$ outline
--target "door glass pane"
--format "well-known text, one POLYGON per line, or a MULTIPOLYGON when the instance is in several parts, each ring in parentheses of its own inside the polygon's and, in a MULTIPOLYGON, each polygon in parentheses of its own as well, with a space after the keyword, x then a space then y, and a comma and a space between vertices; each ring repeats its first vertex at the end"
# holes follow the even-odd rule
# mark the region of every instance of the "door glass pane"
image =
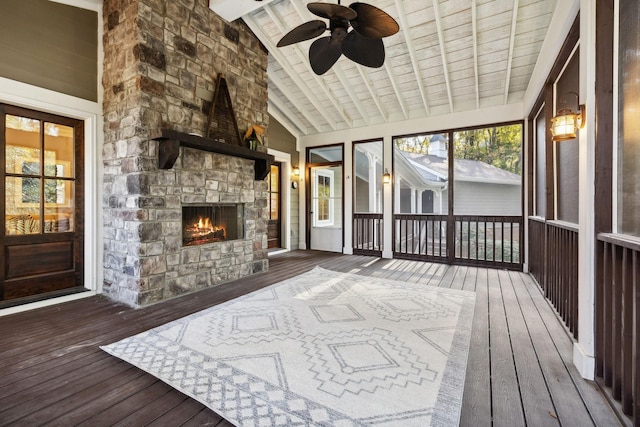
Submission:
POLYGON ((279 202, 279 197, 278 193, 272 193, 270 197, 270 219, 273 220, 277 220, 279 217, 279 208, 278 210, 279 202))
POLYGON ((6 235, 13 235, 38 234, 40 230, 39 225, 40 203, 40 178, 6 177, 5 184, 6 228, 6 235))
POLYGON ((332 180, 330 176, 322 175, 326 172, 319 172, 317 179, 317 219, 318 223, 325 223, 322 225, 331 225, 330 207, 331 197, 333 193, 332 180))
POLYGON ((73 128, 57 124, 49 123, 45 123, 44 148, 46 153, 50 153, 45 158, 45 173, 48 176, 63 177, 74 177, 74 147, 73 128))
POLYGON ((36 175, 40 175, 40 121, 12 115, 6 115, 6 140, 5 157, 6 173, 19 174, 36 175))
POLYGON ((312 171, 312 185, 313 227, 341 227, 341 218, 342 214, 341 207, 342 194, 341 189, 342 175, 342 171, 340 167, 332 167, 328 168, 314 168, 312 171))
POLYGON ((74 197, 73 190, 73 181, 58 179, 45 179, 44 233, 73 231, 74 227, 72 221, 73 218, 72 211, 74 197))
POLYGON ((268 180, 269 184, 269 191, 270 195, 269 200, 269 220, 275 220, 279 219, 280 199, 279 193, 280 169, 280 164, 271 165, 270 172, 268 180))

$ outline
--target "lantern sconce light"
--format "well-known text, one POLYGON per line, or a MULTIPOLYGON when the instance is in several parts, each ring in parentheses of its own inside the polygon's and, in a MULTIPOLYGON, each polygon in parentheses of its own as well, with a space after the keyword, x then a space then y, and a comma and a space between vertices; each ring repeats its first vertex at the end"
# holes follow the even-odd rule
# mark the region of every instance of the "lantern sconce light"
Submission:
POLYGON ((553 141, 564 141, 574 139, 577 137, 578 130, 584 127, 586 112, 586 108, 584 104, 579 104, 579 98, 577 93, 573 92, 570 92, 566 95, 573 95, 576 97, 576 101, 578 108, 578 112, 574 113, 572 109, 566 107, 559 110, 551 120, 551 131, 553 141))
POLYGON ((388 170, 386 167, 384 173, 382 177, 382 182, 385 184, 390 184, 391 182, 391 175, 388 170))
POLYGON ((291 170, 292 180, 291 185, 292 189, 298 189, 298 180, 300 180, 300 170, 298 166, 293 166, 291 170))

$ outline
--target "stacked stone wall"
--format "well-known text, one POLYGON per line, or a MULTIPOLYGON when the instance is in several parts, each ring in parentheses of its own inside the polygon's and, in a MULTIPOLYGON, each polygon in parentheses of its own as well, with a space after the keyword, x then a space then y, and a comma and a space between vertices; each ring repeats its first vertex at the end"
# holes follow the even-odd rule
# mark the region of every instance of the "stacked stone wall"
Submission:
POLYGON ((104 94, 105 134, 103 151, 104 261, 105 268, 103 290, 109 296, 134 306, 144 305, 213 285, 267 268, 266 220, 266 182, 253 180, 253 162, 189 149, 181 150, 180 158, 172 170, 159 170, 157 166, 157 143, 149 138, 164 127, 183 132, 204 134, 218 74, 225 74, 240 132, 253 123, 268 127, 267 100, 267 52, 242 21, 227 22, 208 9, 208 0, 104 0, 104 94), (181 248, 181 204, 217 200, 242 199, 248 213, 245 240, 205 245, 195 248, 181 248))

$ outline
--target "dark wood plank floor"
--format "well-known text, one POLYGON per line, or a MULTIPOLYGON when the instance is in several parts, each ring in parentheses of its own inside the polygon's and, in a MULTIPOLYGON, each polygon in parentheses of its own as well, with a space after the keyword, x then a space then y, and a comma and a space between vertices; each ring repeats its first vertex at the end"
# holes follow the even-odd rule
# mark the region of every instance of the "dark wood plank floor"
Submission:
POLYGON ((248 277, 210 289, 142 309, 132 309, 98 296, 22 313, 0 317, 0 425, 121 426, 226 426, 231 425, 212 411, 138 369, 101 351, 98 347, 269 285, 308 270, 317 265, 330 269, 423 284, 476 291, 476 302, 461 421, 462 426, 591 426, 614 426, 620 423, 595 384, 581 379, 572 364, 572 341, 530 277, 522 273, 400 260, 384 260, 371 257, 341 255, 309 251, 297 251, 271 257, 269 272, 248 277))

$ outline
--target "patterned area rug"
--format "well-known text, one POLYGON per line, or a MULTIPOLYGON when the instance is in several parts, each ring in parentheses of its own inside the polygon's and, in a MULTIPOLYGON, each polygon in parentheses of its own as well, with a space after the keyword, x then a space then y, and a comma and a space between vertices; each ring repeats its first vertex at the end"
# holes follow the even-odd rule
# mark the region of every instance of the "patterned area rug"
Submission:
POLYGON ((205 404, 234 424, 242 426, 357 426, 370 425, 401 426, 458 425, 475 299, 475 293, 412 284, 332 271, 317 267, 308 272, 255 292, 104 347, 106 351, 152 374, 173 387, 205 404))

